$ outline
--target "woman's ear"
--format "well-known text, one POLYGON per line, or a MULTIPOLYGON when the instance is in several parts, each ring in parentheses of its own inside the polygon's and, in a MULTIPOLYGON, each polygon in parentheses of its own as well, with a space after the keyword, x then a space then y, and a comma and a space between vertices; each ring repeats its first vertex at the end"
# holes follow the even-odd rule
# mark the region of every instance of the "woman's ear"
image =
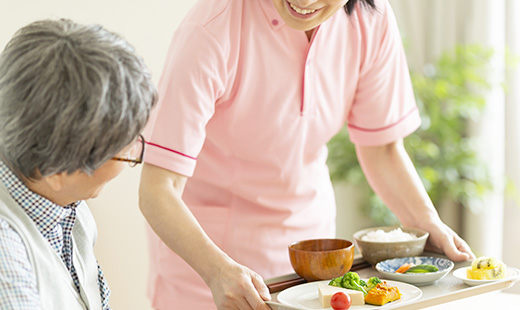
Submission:
POLYGON ((44 181, 53 191, 58 192, 62 190, 64 185, 66 174, 67 173, 61 172, 63 173, 58 173, 43 177, 42 176, 42 181, 44 181))

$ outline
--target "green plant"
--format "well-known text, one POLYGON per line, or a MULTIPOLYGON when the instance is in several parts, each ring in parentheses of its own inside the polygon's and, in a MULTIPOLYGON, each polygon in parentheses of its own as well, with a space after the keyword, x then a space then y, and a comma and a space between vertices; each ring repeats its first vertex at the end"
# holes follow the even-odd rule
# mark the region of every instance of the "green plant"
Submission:
MULTIPOLYGON (((493 72, 491 62, 494 52, 479 45, 458 46, 452 51, 444 53, 435 64, 426 66, 424 72, 411 74, 417 104, 421 114, 422 124, 419 129, 404 140, 405 146, 431 199, 437 207, 441 207, 447 200, 471 209, 473 199, 479 199, 492 188, 485 163, 478 157, 475 146, 476 142, 468 132, 469 123, 480 119, 485 103, 485 93, 491 89, 492 85, 490 78, 493 72)), ((356 158, 353 144, 348 142, 348 132, 344 128, 328 143, 329 151, 328 163, 333 182, 342 181, 356 185, 359 190, 367 195, 366 204, 362 206, 364 211, 377 224, 397 224, 398 220, 369 188, 356 158)))

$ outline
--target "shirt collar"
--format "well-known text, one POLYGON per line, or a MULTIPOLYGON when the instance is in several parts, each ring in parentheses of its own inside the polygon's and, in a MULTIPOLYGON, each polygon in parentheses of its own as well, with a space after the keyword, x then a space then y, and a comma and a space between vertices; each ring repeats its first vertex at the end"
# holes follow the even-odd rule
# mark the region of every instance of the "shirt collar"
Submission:
POLYGON ((268 23, 269 23, 273 30, 276 30, 282 27, 282 26, 286 24, 279 14, 275 6, 274 5, 272 0, 259 0, 261 6, 264 12, 264 15, 268 23))
POLYGON ((55 227, 71 214, 72 209, 76 208, 79 202, 75 202, 64 207, 60 206, 45 198, 31 191, 7 166, 4 162, 0 160, 0 179, 3 183, 12 197, 36 225, 41 234, 46 238, 52 234, 55 227))

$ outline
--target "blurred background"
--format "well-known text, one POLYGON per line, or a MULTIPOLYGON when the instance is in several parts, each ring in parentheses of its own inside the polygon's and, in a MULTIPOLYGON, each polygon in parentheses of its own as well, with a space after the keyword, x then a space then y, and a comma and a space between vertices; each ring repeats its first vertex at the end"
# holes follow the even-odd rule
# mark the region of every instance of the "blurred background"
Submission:
MULTIPOLYGON (((520 267, 520 230, 517 226, 520 222, 520 165, 518 161, 520 153, 520 63, 520 0, 389 0, 395 12, 405 46, 417 100, 423 120, 422 127, 405 140, 406 146, 443 220, 467 240, 477 255, 499 256, 510 266, 520 267)), ((133 44, 151 69, 154 81, 158 81, 172 33, 196 0, 48 0, 44 1, 30 0, 11 1, 0 0, 0 45, 2 49, 16 30, 34 20, 46 18, 68 18, 87 23, 99 23, 120 34, 133 44)), ((98 226, 97 257, 105 272, 112 290, 111 306, 115 309, 150 309, 146 294, 146 278, 148 262, 144 220, 137 207, 137 192, 140 167, 125 171, 107 186, 100 197, 89 202, 98 226)), ((358 166, 346 133, 342 132, 330 142, 329 165, 336 190, 338 207, 338 236, 351 239, 354 232, 362 228, 396 223, 395 218, 368 188, 358 166)), ((506 291, 520 295, 520 285, 506 291)))

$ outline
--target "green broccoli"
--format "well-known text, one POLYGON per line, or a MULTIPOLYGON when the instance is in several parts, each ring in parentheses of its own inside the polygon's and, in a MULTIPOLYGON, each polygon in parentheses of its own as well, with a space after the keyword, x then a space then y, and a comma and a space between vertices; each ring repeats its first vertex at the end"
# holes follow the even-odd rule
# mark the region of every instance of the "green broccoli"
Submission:
POLYGON ((368 292, 366 291, 361 283, 364 280, 361 280, 358 274, 354 272, 347 272, 342 278, 341 286, 348 289, 356 290, 361 291, 365 296, 368 292))
POLYGON ((364 286, 367 292, 371 290, 373 288, 378 284, 382 282, 378 277, 371 277, 364 286))
POLYGON ((349 289, 361 291, 365 295, 373 288, 378 284, 382 282, 378 277, 372 277, 367 281, 362 280, 356 272, 349 272, 342 276, 343 277, 338 277, 331 280, 328 285, 349 289))
POLYGON ((343 287, 342 284, 342 276, 335 278, 330 281, 328 285, 329 285, 337 287, 343 287))

